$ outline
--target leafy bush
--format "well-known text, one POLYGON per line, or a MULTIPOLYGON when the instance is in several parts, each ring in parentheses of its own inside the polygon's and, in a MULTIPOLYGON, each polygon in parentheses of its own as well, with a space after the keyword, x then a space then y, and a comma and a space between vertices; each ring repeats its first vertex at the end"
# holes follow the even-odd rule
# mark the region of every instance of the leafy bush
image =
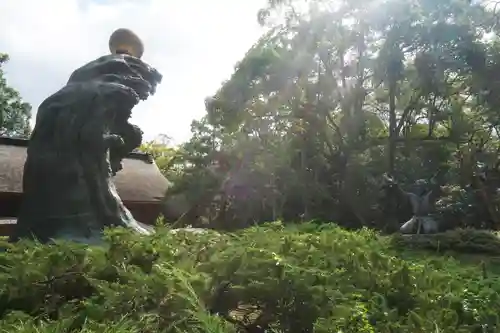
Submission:
POLYGON ((496 311, 500 306, 500 280, 493 274, 485 275, 476 263, 466 264, 449 257, 437 256, 430 253, 401 251, 402 243, 365 229, 357 232, 347 231, 336 226, 307 224, 286 227, 279 223, 271 223, 232 234, 171 232, 166 229, 151 237, 139 237, 120 229, 107 231, 108 247, 87 247, 66 243, 44 245, 21 242, 0 255, 0 332, 265 332, 361 332, 494 332, 500 320, 496 311))
POLYGON ((393 237, 393 243, 397 246, 404 248, 434 250, 438 252, 452 251, 462 253, 479 254, 500 255, 500 239, 497 234, 483 230, 469 229, 456 229, 445 233, 424 235, 399 235, 393 237))

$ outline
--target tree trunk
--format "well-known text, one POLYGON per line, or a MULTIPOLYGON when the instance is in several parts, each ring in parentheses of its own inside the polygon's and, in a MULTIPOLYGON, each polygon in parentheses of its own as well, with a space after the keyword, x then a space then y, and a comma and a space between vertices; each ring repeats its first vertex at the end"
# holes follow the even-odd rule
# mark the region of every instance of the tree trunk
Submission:
POLYGON ((397 126, 396 115, 396 80, 391 79, 391 81, 389 84, 389 129, 388 152, 388 172, 390 175, 394 175, 395 167, 396 146, 398 133, 396 131, 397 126))

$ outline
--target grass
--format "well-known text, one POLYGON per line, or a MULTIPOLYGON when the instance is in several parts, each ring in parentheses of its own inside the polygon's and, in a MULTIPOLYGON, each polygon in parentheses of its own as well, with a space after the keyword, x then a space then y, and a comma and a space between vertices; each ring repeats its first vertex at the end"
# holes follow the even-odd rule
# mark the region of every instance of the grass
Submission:
POLYGON ((436 236, 406 237, 383 237, 370 230, 347 231, 333 224, 284 226, 277 222, 232 234, 196 234, 185 232, 173 234, 166 229, 151 237, 140 237, 119 229, 107 232, 108 248, 86 247, 67 243, 44 245, 21 242, 0 255, 0 332, 230 332, 450 332, 498 332, 500 328, 496 309, 500 308, 500 242, 496 235, 472 230, 459 230, 436 236))

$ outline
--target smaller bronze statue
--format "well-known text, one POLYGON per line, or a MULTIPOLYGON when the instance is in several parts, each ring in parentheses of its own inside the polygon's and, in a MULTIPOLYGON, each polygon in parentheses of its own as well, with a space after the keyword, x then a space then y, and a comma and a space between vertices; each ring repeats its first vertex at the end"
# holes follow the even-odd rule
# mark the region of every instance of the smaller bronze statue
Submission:
POLYGON ((428 185, 426 181, 421 179, 415 182, 413 192, 404 191, 396 181, 391 177, 387 175, 383 175, 386 182, 396 187, 400 193, 408 199, 411 205, 413 216, 400 227, 400 232, 404 234, 422 233, 427 234, 439 232, 439 224, 431 215, 432 206, 431 201, 433 190, 428 188, 428 185))

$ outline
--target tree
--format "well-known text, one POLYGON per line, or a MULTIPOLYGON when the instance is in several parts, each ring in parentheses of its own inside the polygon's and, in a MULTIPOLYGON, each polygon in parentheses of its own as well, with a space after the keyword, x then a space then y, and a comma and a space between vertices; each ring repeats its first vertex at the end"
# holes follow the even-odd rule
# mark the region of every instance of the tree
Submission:
MULTIPOLYGON (((317 218, 336 221, 349 227, 372 226, 394 231, 407 213, 396 203, 380 200, 382 174, 390 173, 407 186, 420 178, 429 180, 438 176, 450 187, 456 186, 475 195, 468 185, 476 183, 480 151, 492 155, 498 145, 500 89, 495 78, 499 75, 498 41, 490 36, 498 31, 496 13, 483 3, 449 0, 434 3, 425 0, 373 2, 366 0, 331 2, 322 0, 308 1, 305 10, 302 1, 272 1, 259 14, 260 23, 268 25, 269 31, 252 47, 238 64, 233 74, 206 103, 207 115, 194 131, 191 141, 182 148, 198 162, 186 164, 182 183, 194 183, 206 178, 204 171, 217 156, 224 156, 230 163, 229 171, 218 179, 232 179, 246 195, 235 195, 225 187, 205 208, 224 212, 225 224, 243 225, 278 218, 290 221, 317 218), (468 152, 467 164, 461 152, 468 152), (227 201, 215 199, 225 195, 227 201)), ((491 212, 480 219, 496 220, 491 212)), ((477 208, 485 205, 476 200, 477 208)))
POLYGON ((19 92, 9 86, 3 72, 2 67, 9 60, 8 55, 0 53, 0 135, 3 135, 17 137, 28 137, 31 130, 29 122, 31 118, 31 105, 22 101, 19 92))

